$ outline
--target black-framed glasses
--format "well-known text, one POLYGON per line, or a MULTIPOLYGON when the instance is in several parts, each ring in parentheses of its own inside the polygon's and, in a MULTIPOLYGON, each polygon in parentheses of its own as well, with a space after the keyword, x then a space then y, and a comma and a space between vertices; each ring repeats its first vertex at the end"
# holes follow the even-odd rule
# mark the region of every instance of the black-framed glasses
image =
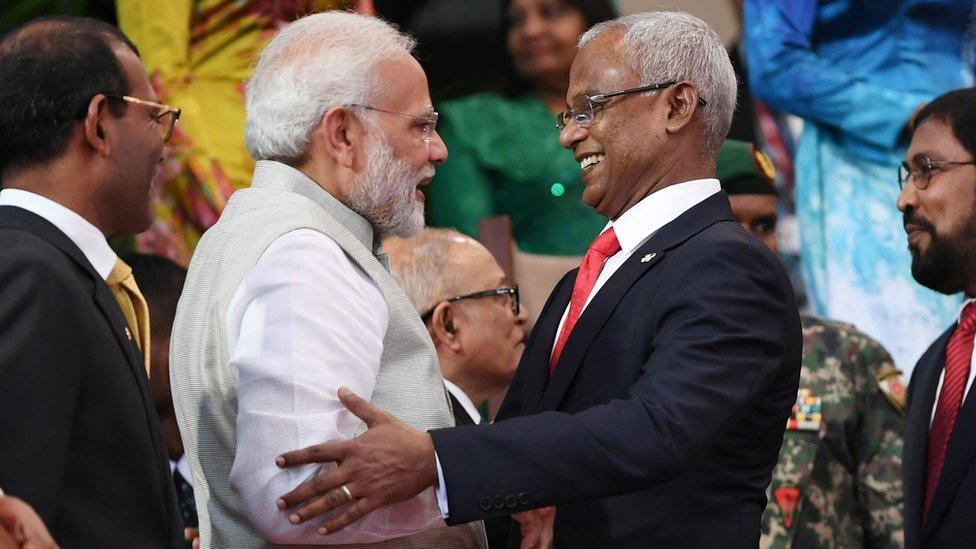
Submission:
MULTIPOLYGON (((518 316, 520 309, 519 289, 517 285, 507 286, 476 292, 469 294, 451 297, 440 302, 454 302, 466 299, 478 299, 482 298, 506 295, 510 297, 511 309, 514 315, 518 316)), ((427 322, 432 315, 437 305, 436 305, 421 315, 422 321, 427 322)))
POLYGON ((976 165, 976 160, 972 161, 934 161, 924 157, 914 159, 918 167, 913 168, 909 163, 904 161, 899 165, 898 174, 899 189, 903 190, 906 183, 911 179, 914 186, 919 190, 924 190, 928 187, 935 172, 941 170, 945 170, 951 167, 963 165, 976 165))
POLYGON ((151 109, 151 116, 156 124, 157 130, 164 142, 168 141, 172 135, 175 125, 181 114, 181 109, 171 106, 141 99, 125 95, 120 95, 107 93, 103 93, 108 99, 122 101, 142 106, 151 109))
POLYGON ((433 111, 426 115, 418 115, 381 109, 370 105, 362 104, 349 104, 348 106, 409 118, 415 121, 418 125, 422 136, 421 140, 425 143, 429 143, 436 129, 439 116, 439 112, 433 111))
MULTIPOLYGON (((584 96, 587 106, 562 112, 556 115, 556 126, 561 132, 571 120, 581 127, 587 128, 593 123, 596 113, 608 107, 607 100, 611 98, 627 94, 659 90, 675 85, 680 81, 671 81, 662 83, 646 85, 613 92, 584 96)), ((707 105, 707 101, 699 96, 698 104, 703 107, 707 105)))

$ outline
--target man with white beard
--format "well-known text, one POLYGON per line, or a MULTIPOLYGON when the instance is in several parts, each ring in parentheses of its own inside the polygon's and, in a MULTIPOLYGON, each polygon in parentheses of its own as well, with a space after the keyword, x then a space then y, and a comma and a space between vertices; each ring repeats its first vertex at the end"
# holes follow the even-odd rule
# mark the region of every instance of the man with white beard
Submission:
MULTIPOLYGON (((285 26, 263 52, 247 89, 247 146, 257 161, 251 187, 233 194, 217 224, 203 236, 191 263, 172 335, 171 368, 174 402, 195 485, 202 547, 252 547, 273 544, 377 544, 384 547, 485 547, 482 524, 446 528, 432 488, 407 501, 376 510, 339 535, 323 538, 316 523, 294 524, 289 512, 279 510, 277 498, 320 471, 321 465, 285 471, 274 464, 278 454, 324 441, 348 439, 366 430, 364 424, 344 409, 336 395, 339 386, 349 387, 415 428, 425 430, 454 425, 435 351, 420 318, 386 269, 385 257, 378 251, 383 237, 415 235, 423 227, 423 198, 418 187, 428 183, 448 153, 435 129, 437 114, 433 111, 424 72, 410 53, 415 42, 379 19, 334 12, 309 16, 285 26)), ((343 486, 343 493, 351 499, 356 486, 343 486)))

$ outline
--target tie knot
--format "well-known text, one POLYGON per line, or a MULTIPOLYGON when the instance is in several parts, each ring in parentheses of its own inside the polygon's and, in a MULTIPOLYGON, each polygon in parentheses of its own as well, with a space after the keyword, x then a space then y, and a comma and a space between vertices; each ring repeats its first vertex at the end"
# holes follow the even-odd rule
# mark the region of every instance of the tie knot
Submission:
POLYGON ((589 250, 597 252, 605 257, 609 257, 617 253, 621 248, 613 227, 611 227, 599 235, 591 244, 589 250))
POLYGON ((967 304, 964 308, 960 316, 959 329, 968 332, 972 332, 976 331, 976 300, 967 304))
POLYGON ((131 276, 132 271, 130 266, 121 259, 118 258, 106 281, 109 286, 119 285, 126 279, 131 276))

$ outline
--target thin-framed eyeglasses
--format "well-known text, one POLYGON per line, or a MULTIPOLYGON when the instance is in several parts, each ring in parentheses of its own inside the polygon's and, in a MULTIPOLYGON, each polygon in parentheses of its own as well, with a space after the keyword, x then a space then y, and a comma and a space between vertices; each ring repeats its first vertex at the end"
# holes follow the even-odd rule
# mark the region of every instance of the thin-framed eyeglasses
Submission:
POLYGON ((966 161, 934 161, 925 157, 921 157, 914 160, 918 167, 913 168, 908 162, 904 161, 899 165, 898 176, 899 190, 903 190, 906 183, 910 179, 915 187, 919 190, 924 190, 928 187, 935 172, 939 170, 945 170, 954 166, 969 165, 976 165, 976 160, 966 161))
POLYGON ((416 115, 408 113, 399 112, 382 109, 364 104, 350 104, 346 106, 352 107, 405 117, 414 120, 417 124, 422 136, 421 140, 425 143, 429 144, 436 129, 439 116, 438 112, 432 111, 427 115, 416 115))
MULTIPOLYGON (((464 295, 456 296, 438 302, 438 305, 443 302, 454 302, 466 299, 477 299, 489 297, 506 295, 510 297, 511 308, 513 315, 518 316, 520 309, 520 301, 518 284, 510 286, 505 286, 464 295)), ((422 322, 427 322, 432 315, 437 305, 436 305, 421 315, 422 322)))
MULTIPOLYGON (((679 81, 671 81, 663 83, 645 85, 614 92, 604 93, 584 97, 587 106, 562 112, 556 115, 556 126, 561 132, 571 119, 580 127, 587 128, 591 126, 595 118, 596 113, 608 107, 606 101, 611 98, 627 94, 659 90, 675 85, 679 81)), ((704 98, 698 97, 698 105, 704 107, 709 103, 704 98)))
POLYGON ((151 116, 156 124, 158 131, 164 142, 168 141, 172 135, 175 125, 181 114, 181 109, 171 106, 141 99, 125 95, 121 95, 106 93, 102 93, 109 99, 122 101, 146 107, 151 109, 151 116))

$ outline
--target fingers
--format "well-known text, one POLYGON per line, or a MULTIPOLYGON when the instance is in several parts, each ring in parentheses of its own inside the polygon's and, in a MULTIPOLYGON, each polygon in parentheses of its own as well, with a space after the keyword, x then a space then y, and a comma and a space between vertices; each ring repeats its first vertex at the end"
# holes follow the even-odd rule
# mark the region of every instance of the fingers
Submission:
POLYGON ((337 441, 333 442, 318 444, 301 449, 287 452, 279 456, 275 459, 276 465, 281 468, 291 467, 313 463, 319 463, 338 462, 346 455, 350 441, 337 441))
POLYGON ((371 428, 377 424, 395 421, 394 417, 373 406, 366 400, 360 397, 347 388, 341 386, 337 392, 339 399, 346 408, 357 417, 366 423, 367 427, 371 428))
POLYGON ((355 484, 347 484, 331 490, 294 511, 289 517, 289 521, 293 524, 299 524, 311 519, 333 511, 351 502, 350 494, 354 494, 355 484), (345 486, 349 492, 343 491, 342 486, 345 486))
MULTIPOLYGON (((325 472, 320 473, 307 480, 291 491, 280 497, 276 503, 278 508, 282 510, 291 508, 335 490, 348 481, 345 470, 338 467, 325 472)), ((344 497, 343 504, 349 498, 344 497)))
POLYGON ((363 498, 356 500, 350 504, 340 513, 326 522, 318 529, 318 533, 324 535, 337 532, 361 518, 367 514, 380 507, 382 504, 368 498, 363 498))

